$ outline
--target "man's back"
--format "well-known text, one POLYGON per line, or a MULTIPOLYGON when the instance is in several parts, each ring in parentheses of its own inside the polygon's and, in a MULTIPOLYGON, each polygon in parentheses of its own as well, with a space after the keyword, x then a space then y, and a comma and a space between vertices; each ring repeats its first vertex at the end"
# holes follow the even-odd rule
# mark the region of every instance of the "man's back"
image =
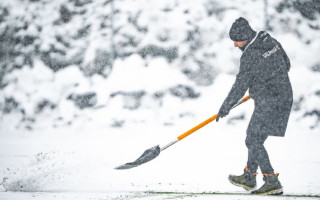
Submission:
POLYGON ((283 49, 280 43, 270 36, 267 32, 262 31, 258 33, 255 39, 245 50, 241 58, 241 62, 246 63, 250 68, 250 75, 249 92, 253 99, 282 97, 292 98, 292 90, 290 81, 288 76, 288 72, 290 68, 290 61, 287 55, 283 49))

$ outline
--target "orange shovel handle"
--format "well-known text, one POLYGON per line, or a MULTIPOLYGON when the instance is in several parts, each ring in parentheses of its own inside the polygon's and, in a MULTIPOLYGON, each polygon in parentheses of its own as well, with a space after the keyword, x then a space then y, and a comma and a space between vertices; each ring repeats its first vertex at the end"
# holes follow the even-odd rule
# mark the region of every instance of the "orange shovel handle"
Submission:
MULTIPOLYGON (((203 127, 209 123, 213 121, 217 118, 218 114, 215 114, 215 115, 209 118, 196 126, 189 130, 177 137, 177 138, 179 141, 183 139, 191 134, 196 131, 203 127)), ((245 102, 251 98, 250 96, 245 96, 247 97, 242 98, 237 104, 233 106, 233 108, 245 102)))

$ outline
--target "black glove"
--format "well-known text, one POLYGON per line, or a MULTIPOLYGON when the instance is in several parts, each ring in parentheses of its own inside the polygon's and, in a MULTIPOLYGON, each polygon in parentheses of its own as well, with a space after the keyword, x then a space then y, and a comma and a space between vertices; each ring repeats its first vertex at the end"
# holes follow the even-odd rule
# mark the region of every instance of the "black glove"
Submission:
POLYGON ((216 120, 218 122, 220 117, 221 118, 222 118, 228 115, 230 111, 230 108, 228 108, 224 105, 222 105, 219 110, 216 120))

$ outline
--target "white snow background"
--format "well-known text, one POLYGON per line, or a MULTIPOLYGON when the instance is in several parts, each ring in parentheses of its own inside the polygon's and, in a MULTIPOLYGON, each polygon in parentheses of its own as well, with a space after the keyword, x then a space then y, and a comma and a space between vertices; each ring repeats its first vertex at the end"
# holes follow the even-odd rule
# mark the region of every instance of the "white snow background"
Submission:
MULTIPOLYGON (((227 34, 233 21, 240 16, 246 17, 255 30, 264 30, 263 0, 250 1, 170 0, 153 1, 143 0, 118 0, 113 2, 117 13, 114 26, 118 28, 114 37, 117 50, 123 55, 115 60, 113 68, 106 68, 99 73, 90 74, 98 48, 111 52, 110 30, 101 28, 101 24, 107 20, 106 13, 110 15, 110 1, 69 1, 65 0, 47 1, 7 0, 0 3, 1 7, 7 7, 10 14, 0 24, 2 34, 12 23, 27 22, 32 24, 15 34, 22 36, 35 35, 38 51, 49 51, 52 45, 57 45, 56 36, 61 35, 70 43, 64 56, 55 55, 57 60, 72 60, 84 54, 81 64, 72 63, 56 71, 52 70, 41 56, 34 56, 33 45, 19 49, 27 55, 33 55, 33 65, 22 64, 22 67, 8 72, 2 80, 5 85, 0 91, 0 156, 0 199, 166 199, 172 196, 133 196, 148 191, 193 192, 242 192, 226 180, 230 173, 241 174, 246 164, 247 150, 244 142, 246 128, 253 110, 253 104, 251 100, 231 111, 228 117, 212 123, 161 153, 156 159, 131 170, 113 170, 116 166, 133 161, 147 149, 156 145, 164 145, 217 112, 233 83, 238 69, 241 52, 235 48, 227 34), (179 56, 172 61, 168 55, 156 56, 148 55, 144 57, 138 50, 149 44, 168 49, 176 46, 179 56), (83 4, 84 15, 73 17, 70 22, 58 24, 59 8, 63 5, 76 12, 82 12, 80 8, 71 6, 76 3, 83 4), (80 108, 69 97, 75 94, 83 94, 93 92, 97 95, 92 100, 93 107, 80 108), (92 29, 85 38, 74 39, 78 29, 88 24, 92 29), (10 97, 18 101, 18 106, 10 112, 5 112, 5 99, 10 97), (45 99, 55 106, 37 110, 37 105, 45 99), (131 38, 138 45, 120 46, 131 38), (190 97, 187 88, 192 88, 197 98, 190 97), (185 39, 192 32, 191 42, 185 39)), ((291 7, 280 12, 275 8, 288 1, 271 1, 268 10, 273 30, 268 32, 281 43, 291 60, 290 77, 294 93, 294 104, 285 138, 269 137, 265 144, 275 171, 280 173, 279 179, 284 187, 285 194, 320 195, 320 52, 319 12, 315 14, 316 20, 307 19, 291 7)), ((261 172, 258 176, 259 187, 263 184, 261 172)), ((250 197, 235 196, 236 200, 250 197)), ((22 62, 19 56, 13 62, 22 62)), ((194 199, 204 199, 195 195, 194 199)), ((233 197, 220 197, 228 199, 233 197)))

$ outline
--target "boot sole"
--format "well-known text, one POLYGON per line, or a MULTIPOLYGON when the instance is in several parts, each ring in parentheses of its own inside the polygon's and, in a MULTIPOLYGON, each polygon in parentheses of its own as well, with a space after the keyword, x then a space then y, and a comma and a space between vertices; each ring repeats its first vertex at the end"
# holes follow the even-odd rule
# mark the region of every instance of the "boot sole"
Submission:
POLYGON ((236 186, 238 186, 243 188, 247 191, 251 191, 255 189, 255 187, 251 187, 241 184, 235 182, 230 179, 230 177, 228 177, 228 179, 230 182, 231 183, 236 186))
POLYGON ((283 193, 283 189, 282 188, 278 188, 280 189, 271 190, 267 192, 259 193, 252 193, 250 194, 257 195, 282 195, 283 193))

